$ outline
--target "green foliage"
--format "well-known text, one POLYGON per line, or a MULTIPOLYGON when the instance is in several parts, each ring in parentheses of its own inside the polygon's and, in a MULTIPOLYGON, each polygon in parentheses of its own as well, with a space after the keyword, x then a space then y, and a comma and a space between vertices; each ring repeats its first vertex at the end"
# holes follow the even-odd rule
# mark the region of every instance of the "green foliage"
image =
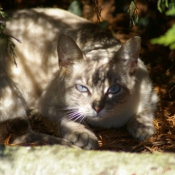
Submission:
POLYGON ((157 5, 159 11, 162 12, 167 8, 173 8, 173 5, 175 8, 175 0, 158 0, 157 5))
POLYGON ((175 16, 175 4, 174 7, 170 8, 166 13, 167 16, 175 16))
MULTIPOLYGON (((170 49, 175 49, 175 23, 171 28, 167 30, 167 32, 163 35, 157 38, 152 39, 151 42, 153 44, 158 44, 166 46, 169 46, 170 49)), ((166 11, 166 15, 169 16, 175 16, 175 0, 170 0, 170 2, 167 0, 158 0, 158 8, 161 13, 165 7, 169 9, 166 11)))
POLYGON ((166 33, 158 38, 155 38, 151 40, 151 43, 154 44, 160 44, 165 46, 169 46, 171 50, 172 49, 175 49, 175 23, 166 33))
MULTIPOLYGON (((4 53, 4 52, 11 55, 12 56, 14 60, 14 64, 17 65, 16 60, 15 61, 16 56, 14 51, 15 45, 11 40, 11 38, 15 39, 16 41, 20 42, 19 40, 9 35, 3 33, 3 31, 5 28, 6 27, 4 23, 2 22, 4 21, 0 21, 0 45, 1 43, 0 48, 0 55, 4 53)), ((0 6, 0 19, 5 19, 3 18, 7 17, 7 15, 4 11, 3 13, 3 10, 0 6)))
POLYGON ((131 26, 134 25, 138 24, 139 20, 138 14, 137 13, 136 0, 132 0, 134 1, 131 1, 130 6, 129 4, 128 12, 130 16, 130 24, 131 26))
POLYGON ((68 11, 78 16, 82 16, 82 5, 80 1, 76 0, 72 1, 72 2, 69 6, 68 11))
MULTIPOLYGON (((131 26, 134 25, 138 24, 139 20, 138 14, 137 13, 136 0, 130 0, 128 1, 129 5, 128 7, 127 5, 127 8, 125 12, 129 13, 130 19, 130 24, 131 26)), ((69 6, 68 11, 78 16, 82 16, 83 6, 81 2, 83 0, 72 0, 70 5, 69 6)), ((100 14, 102 9, 101 6, 101 1, 99 0, 93 0, 94 6, 94 10, 96 11, 98 20, 99 21, 98 25, 102 28, 107 28, 108 24, 108 23, 109 22, 105 21, 100 22, 100 18, 101 14, 100 14)), ((120 1, 117 1, 115 5, 118 4, 119 4, 120 1)), ((121 4, 118 6, 122 6, 121 4)))

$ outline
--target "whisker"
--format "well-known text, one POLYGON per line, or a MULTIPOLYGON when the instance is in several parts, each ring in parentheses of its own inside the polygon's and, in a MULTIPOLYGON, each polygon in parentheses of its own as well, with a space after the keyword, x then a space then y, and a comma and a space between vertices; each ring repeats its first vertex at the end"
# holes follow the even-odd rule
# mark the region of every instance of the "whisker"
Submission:
POLYGON ((86 117, 82 115, 82 118, 81 118, 79 123, 83 122, 83 121, 86 117))
POLYGON ((76 113, 72 113, 71 115, 68 115, 70 119, 75 120, 73 121, 77 120, 77 117, 78 119, 80 115, 76 113))
POLYGON ((71 110, 66 112, 68 112, 68 114, 67 115, 70 120, 76 121, 80 122, 80 123, 84 120, 85 116, 79 113, 76 112, 78 111, 72 110, 74 111, 71 110))

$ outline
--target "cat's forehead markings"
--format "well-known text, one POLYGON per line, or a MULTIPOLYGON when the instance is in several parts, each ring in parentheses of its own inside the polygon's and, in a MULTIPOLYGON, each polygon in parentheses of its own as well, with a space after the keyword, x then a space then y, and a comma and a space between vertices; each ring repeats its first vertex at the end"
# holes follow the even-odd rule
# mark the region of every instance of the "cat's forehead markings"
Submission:
POLYGON ((92 60, 96 60, 101 62, 101 60, 103 64, 105 64, 110 60, 108 59, 112 57, 112 53, 107 51, 106 49, 98 49, 96 50, 92 50, 85 54, 88 59, 92 60))

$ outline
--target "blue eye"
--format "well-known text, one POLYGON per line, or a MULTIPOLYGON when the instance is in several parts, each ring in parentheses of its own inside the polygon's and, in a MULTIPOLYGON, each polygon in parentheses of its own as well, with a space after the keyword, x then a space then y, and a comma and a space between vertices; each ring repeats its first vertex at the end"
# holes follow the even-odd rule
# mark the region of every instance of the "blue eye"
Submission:
POLYGON ((107 92, 109 94, 115 94, 119 92, 121 88, 120 85, 114 85, 110 87, 107 92))
POLYGON ((76 84, 75 86, 78 91, 83 92, 88 92, 89 91, 88 88, 82 85, 76 84))

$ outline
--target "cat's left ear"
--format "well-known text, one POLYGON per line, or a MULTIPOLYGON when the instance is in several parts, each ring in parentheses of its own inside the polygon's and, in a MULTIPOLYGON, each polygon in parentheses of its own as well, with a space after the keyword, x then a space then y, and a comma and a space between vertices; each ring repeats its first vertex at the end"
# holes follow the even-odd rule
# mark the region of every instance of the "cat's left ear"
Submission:
POLYGON ((72 38, 64 34, 61 34, 58 39, 57 51, 58 53, 58 59, 59 65, 65 67, 65 66, 73 64, 75 60, 82 59, 84 57, 82 51, 80 49, 77 45, 72 38))
POLYGON ((127 68, 131 74, 134 73, 135 70, 137 66, 137 63, 139 56, 141 42, 141 38, 138 36, 136 36, 132 38, 127 41, 123 44, 117 53, 117 57, 118 57, 124 61, 124 63, 127 68))

